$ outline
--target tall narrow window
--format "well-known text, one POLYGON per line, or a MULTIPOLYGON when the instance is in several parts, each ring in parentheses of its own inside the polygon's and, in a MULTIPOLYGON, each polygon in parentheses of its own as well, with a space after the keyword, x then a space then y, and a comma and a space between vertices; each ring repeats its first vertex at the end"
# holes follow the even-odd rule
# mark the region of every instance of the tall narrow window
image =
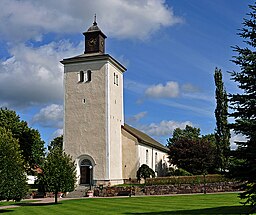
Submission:
POLYGON ((90 82, 91 80, 91 70, 87 70, 89 71, 84 72, 86 71, 80 71, 78 74, 78 82, 90 82))
POLYGON ((148 150, 146 150, 146 164, 148 164, 148 150))
POLYGON ((116 75, 116 84, 118 87, 118 75, 116 75))
POLYGON ((78 82, 84 82, 84 71, 80 71, 78 74, 78 82))
POLYGON ((117 87, 118 85, 118 74, 114 73, 114 83, 117 87))
POLYGON ((91 70, 87 70, 89 71, 86 71, 84 79, 84 82, 90 82, 91 80, 91 70))
POLYGON ((157 151, 155 154, 155 170, 157 170, 157 163, 158 165, 157 158, 157 151))

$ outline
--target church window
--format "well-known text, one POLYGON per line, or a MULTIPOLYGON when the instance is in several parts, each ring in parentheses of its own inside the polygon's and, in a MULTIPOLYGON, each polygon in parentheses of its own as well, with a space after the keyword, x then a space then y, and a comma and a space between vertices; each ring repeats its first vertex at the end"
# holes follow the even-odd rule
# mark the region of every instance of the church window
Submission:
POLYGON ((91 70, 87 70, 89 71, 86 71, 85 75, 84 82, 90 82, 91 80, 91 70))
POLYGON ((82 159, 80 166, 91 166, 92 165, 90 160, 86 159, 84 159, 83 161, 82 159))
POLYGON ((115 72, 114 74, 114 83, 117 87, 118 85, 118 76, 115 72))
POLYGON ((78 82, 83 82, 84 80, 84 71, 80 71, 78 74, 78 82))
POLYGON ((91 80, 91 70, 89 70, 85 72, 84 71, 80 71, 78 74, 78 82, 90 82, 91 80))
POLYGON ((118 75, 116 75, 116 84, 118 87, 118 75))
POLYGON ((146 164, 148 164, 148 150, 146 150, 146 164))
POLYGON ((155 154, 155 169, 157 169, 157 151, 155 154))

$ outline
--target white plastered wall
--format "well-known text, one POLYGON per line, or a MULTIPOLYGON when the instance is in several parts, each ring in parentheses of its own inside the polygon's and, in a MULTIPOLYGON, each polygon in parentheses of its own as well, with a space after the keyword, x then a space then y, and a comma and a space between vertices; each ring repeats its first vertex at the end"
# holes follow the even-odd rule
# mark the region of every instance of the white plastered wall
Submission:
MULTIPOLYGON (((64 78, 65 93, 64 116, 65 125, 64 128, 64 150, 69 154, 78 162, 77 158, 83 155, 87 155, 93 158, 95 162, 93 169, 93 178, 96 180, 104 180, 106 176, 106 112, 105 108, 106 104, 105 92, 106 74, 106 67, 105 62, 89 62, 81 63, 76 63, 65 65, 64 78), (85 71, 90 70, 92 71, 92 81, 88 83, 78 83, 78 74, 81 70, 85 71)), ((78 165, 77 170, 78 177, 80 173, 78 165)))
POLYGON ((110 63, 108 66, 108 85, 109 89, 108 90, 109 94, 108 98, 109 114, 109 146, 110 160, 109 176, 112 181, 111 184, 116 183, 123 183, 122 172, 122 140, 121 127, 123 124, 124 119, 123 112, 123 73, 114 65, 110 63))

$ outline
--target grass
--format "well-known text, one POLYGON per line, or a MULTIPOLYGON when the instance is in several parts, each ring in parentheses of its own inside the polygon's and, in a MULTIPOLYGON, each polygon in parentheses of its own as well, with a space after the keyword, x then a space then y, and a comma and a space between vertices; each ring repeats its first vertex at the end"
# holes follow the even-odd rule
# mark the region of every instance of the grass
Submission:
POLYGON ((120 214, 133 215, 137 214, 142 215, 147 215, 188 214, 244 214, 250 210, 250 207, 244 207, 239 203, 239 199, 235 193, 230 193, 228 194, 186 195, 149 197, 101 198, 92 198, 62 201, 58 204, 23 203, 21 207, 1 210, 0 212, 23 215, 34 215, 38 214, 42 215, 45 214, 50 215, 52 214, 57 215, 59 214, 64 215, 69 214, 82 215, 86 214, 101 215, 107 215, 111 214, 116 215, 120 214))

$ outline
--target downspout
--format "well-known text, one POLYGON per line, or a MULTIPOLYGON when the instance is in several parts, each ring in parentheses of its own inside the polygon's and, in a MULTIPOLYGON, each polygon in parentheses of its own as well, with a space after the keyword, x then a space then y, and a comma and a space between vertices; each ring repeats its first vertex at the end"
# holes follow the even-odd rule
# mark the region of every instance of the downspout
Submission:
POLYGON ((152 168, 154 171, 153 166, 153 146, 152 149, 152 168))

